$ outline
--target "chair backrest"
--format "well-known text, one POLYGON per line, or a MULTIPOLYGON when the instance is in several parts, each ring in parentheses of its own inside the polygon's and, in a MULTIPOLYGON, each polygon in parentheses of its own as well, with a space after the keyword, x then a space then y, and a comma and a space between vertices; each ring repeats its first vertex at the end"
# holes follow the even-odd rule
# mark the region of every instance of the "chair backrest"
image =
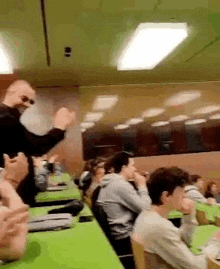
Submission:
POLYGON ((220 218, 218 217, 216 217, 215 220, 215 225, 219 227, 220 227, 220 218))
POLYGON ((134 257, 135 265, 136 269, 147 269, 147 266, 145 260, 145 256, 144 247, 132 237, 131 236, 131 241, 132 249, 134 257))
POLYGON ((101 186, 98 186, 94 191, 91 198, 92 208, 95 207, 96 203, 96 202, 98 199, 99 194, 101 189, 101 186))
POLYGON ((145 252, 145 259, 147 266, 146 268, 149 269, 153 269, 157 268, 162 269, 176 269, 173 267, 164 260, 158 255, 153 253, 147 252, 145 252))
POLYGON ((83 199, 84 203, 85 201, 91 210, 92 207, 92 202, 90 198, 86 196, 84 196, 83 199))
POLYGON ((153 253, 147 252, 144 249, 143 245, 136 240, 135 240, 134 236, 131 236, 131 241, 132 249, 134 257, 135 265, 136 269, 153 269, 157 268, 164 269, 176 269, 173 267, 164 260, 158 255, 153 253))
POLYGON ((208 218, 207 220, 206 215, 204 211, 199 211, 201 210, 196 209, 196 218, 198 222, 199 225, 208 225, 210 224, 208 218))
POLYGON ((210 255, 208 255, 208 259, 207 266, 208 269, 220 269, 220 262, 219 262, 216 260, 210 255))
POLYGON ((96 191, 95 189, 95 193, 92 197, 92 208, 91 208, 94 215, 100 226, 108 239, 109 239, 110 243, 112 242, 112 239, 110 231, 110 227, 108 223, 107 216, 107 215, 102 207, 97 201, 99 193, 101 189, 100 187, 97 187, 96 191))

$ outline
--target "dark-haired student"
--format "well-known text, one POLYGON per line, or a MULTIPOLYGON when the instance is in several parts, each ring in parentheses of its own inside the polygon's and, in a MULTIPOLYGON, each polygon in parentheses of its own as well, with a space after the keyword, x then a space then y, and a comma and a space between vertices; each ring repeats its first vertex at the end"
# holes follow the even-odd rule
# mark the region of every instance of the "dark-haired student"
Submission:
POLYGON ((106 162, 105 167, 108 171, 111 170, 115 173, 106 174, 101 183, 101 187, 97 202, 98 205, 102 207, 107 216, 107 220, 110 230, 111 238, 111 242, 117 254, 122 255, 132 253, 130 243, 130 235, 132 231, 134 222, 138 214, 145 209, 149 209, 151 202, 146 185, 146 178, 137 173, 132 156, 126 152, 119 152, 114 155, 106 162), (128 181, 133 178, 137 187, 137 191, 128 181))
POLYGON ((143 211, 138 217, 135 223, 133 233, 133 238, 144 246, 144 250, 146 251, 146 258, 147 268, 156 268, 199 269, 206 269, 207 267, 206 255, 210 253, 215 256, 217 255, 220 249, 220 232, 217 232, 209 242, 209 244, 203 251, 201 255, 195 255, 189 250, 188 246, 191 241, 192 236, 195 230, 196 224, 194 214, 194 202, 191 200, 185 197, 184 187, 189 177, 188 173, 176 167, 170 168, 159 168, 152 173, 147 183, 148 189, 152 202, 151 211, 143 211), (166 219, 167 214, 174 209, 182 211, 185 214, 183 218, 183 223, 179 229, 174 226, 171 222, 166 219))
POLYGON ((216 198, 218 195, 219 194, 218 191, 217 185, 215 181, 210 181, 212 182, 209 182, 206 188, 205 193, 205 198, 211 198, 216 199, 216 198))

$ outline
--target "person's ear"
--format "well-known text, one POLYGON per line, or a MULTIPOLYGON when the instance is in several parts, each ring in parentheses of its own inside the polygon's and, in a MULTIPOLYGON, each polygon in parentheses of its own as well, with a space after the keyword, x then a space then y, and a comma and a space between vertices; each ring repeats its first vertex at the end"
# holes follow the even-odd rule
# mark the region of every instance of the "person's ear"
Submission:
POLYGON ((126 167, 126 165, 123 165, 121 169, 122 170, 124 170, 126 167))
POLYGON ((167 191, 163 191, 160 200, 161 198, 161 202, 164 204, 168 204, 167 203, 169 200, 169 195, 167 191))

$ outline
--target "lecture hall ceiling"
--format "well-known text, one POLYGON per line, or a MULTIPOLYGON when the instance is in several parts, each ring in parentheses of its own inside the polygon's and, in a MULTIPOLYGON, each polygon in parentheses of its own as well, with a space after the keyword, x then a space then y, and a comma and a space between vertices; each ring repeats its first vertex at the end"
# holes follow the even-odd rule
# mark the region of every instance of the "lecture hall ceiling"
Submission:
MULTIPOLYGON (((27 79, 37 87, 48 86, 82 86, 140 84, 157 83, 173 83, 211 81, 218 81, 220 72, 220 6, 217 0, 113 0, 64 0, 60 1, 52 0, 9 0, 0 2, 0 17, 1 39, 12 60, 14 68, 21 78, 27 79), (152 70, 136 71, 117 71, 115 60, 121 49, 124 41, 141 22, 187 22, 189 29, 189 36, 173 53, 152 70), (64 57, 64 49, 67 46, 72 48, 71 57, 64 57), (45 16, 42 16, 42 8, 45 16)), ((146 96, 141 85, 138 93, 131 93, 133 86, 126 88, 127 96, 120 91, 119 96, 126 97, 119 106, 128 106, 137 102, 138 106, 133 106, 126 118, 141 112, 137 108, 145 106, 156 105, 159 99, 148 97, 152 94, 156 97, 155 90, 150 90, 146 96), (138 99, 133 100, 134 94, 138 99)), ((83 111, 89 111, 91 101, 96 97, 90 93, 82 98, 83 111)), ((214 103, 220 97, 210 95, 207 102, 214 103)), ((81 93, 85 93, 90 88, 83 88, 81 93)), ((160 85, 157 89, 160 97, 160 85)), ((111 121, 110 115, 105 121, 111 121)), ((191 113, 190 107, 186 113, 191 113)), ((172 114, 172 108, 168 114, 172 114)), ((124 117, 122 112, 119 116, 124 117)))

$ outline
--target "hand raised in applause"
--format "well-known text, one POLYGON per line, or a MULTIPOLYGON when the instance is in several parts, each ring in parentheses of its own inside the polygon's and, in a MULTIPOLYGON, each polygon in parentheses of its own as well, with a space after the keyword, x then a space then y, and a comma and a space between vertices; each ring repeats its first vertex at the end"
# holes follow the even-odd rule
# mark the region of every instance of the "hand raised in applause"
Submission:
POLYGON ((25 205, 15 210, 13 210, 5 207, 4 206, 0 212, 0 247, 7 247, 10 243, 11 239, 20 232, 21 226, 22 225, 23 225, 27 222, 29 218, 28 207, 29 206, 25 205))
POLYGON ((56 113, 54 119, 54 127, 62 130, 66 130, 70 125, 76 121, 76 115, 75 111, 70 111, 66 108, 62 107, 56 113))
POLYGON ((25 177, 28 173, 28 164, 26 156, 25 157, 24 153, 19 152, 17 157, 11 158, 6 154, 4 154, 4 165, 5 167, 2 173, 3 179, 3 180, 7 180, 9 182, 16 188, 19 184, 25 177))

